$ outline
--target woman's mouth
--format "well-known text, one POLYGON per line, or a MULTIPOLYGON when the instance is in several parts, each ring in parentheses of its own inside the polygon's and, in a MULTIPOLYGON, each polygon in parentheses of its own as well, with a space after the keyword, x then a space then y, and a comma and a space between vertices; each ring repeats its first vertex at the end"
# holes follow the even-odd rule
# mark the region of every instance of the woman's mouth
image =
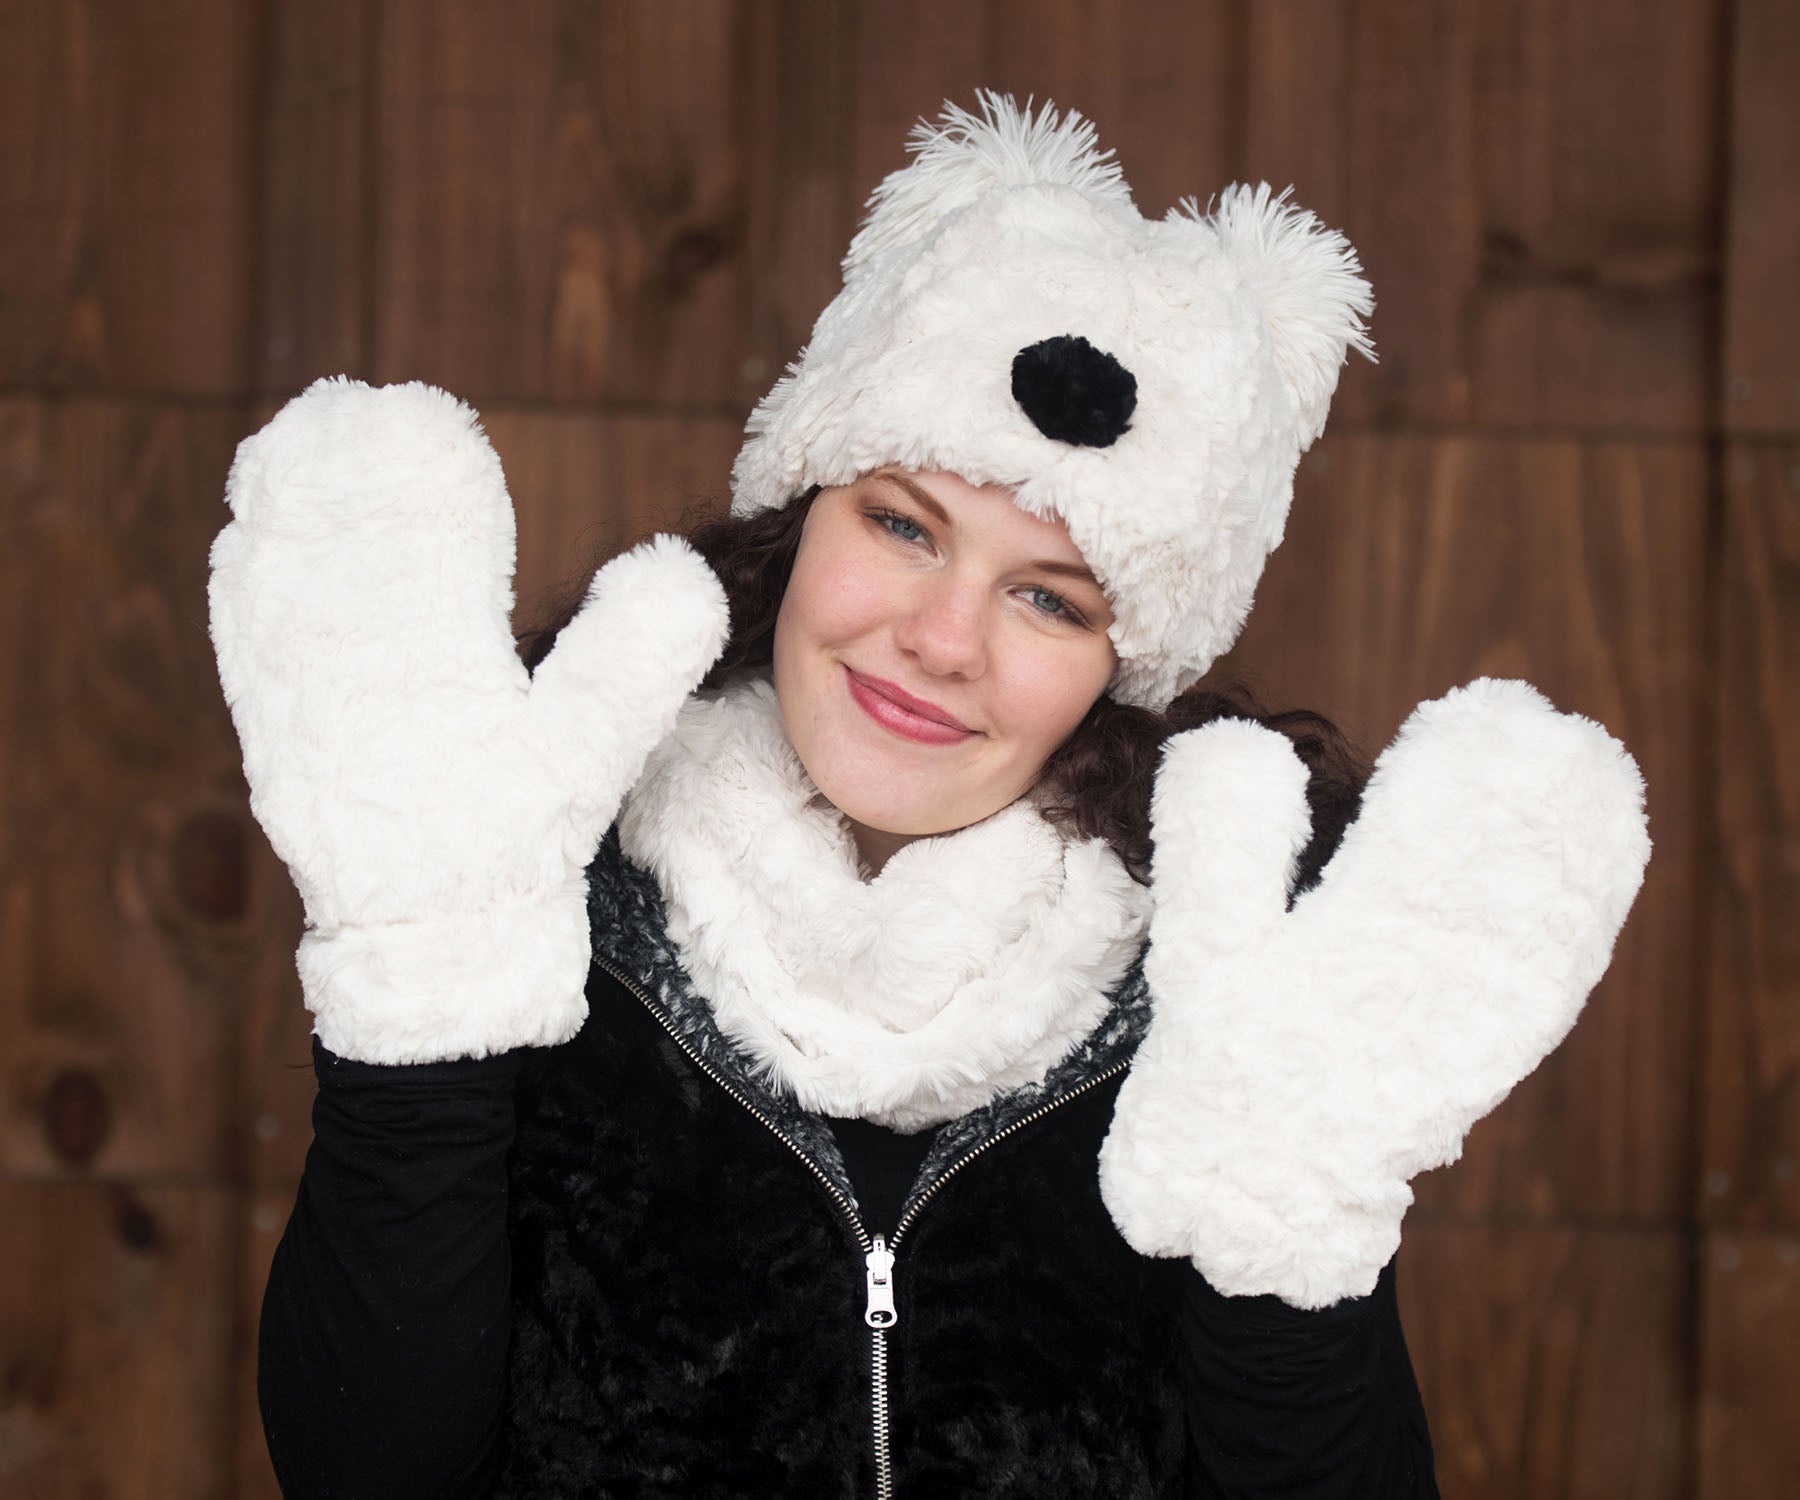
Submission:
POLYGON ((846 680, 850 696, 865 713, 884 729, 917 743, 943 745, 958 743, 973 736, 974 731, 946 711, 884 680, 860 674, 845 666, 846 680))

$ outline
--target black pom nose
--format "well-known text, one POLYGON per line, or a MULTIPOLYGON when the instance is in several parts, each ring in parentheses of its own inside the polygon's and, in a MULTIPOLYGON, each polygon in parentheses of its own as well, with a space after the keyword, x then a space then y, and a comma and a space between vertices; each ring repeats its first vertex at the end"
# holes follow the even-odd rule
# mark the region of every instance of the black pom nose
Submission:
POLYGON ((1013 358, 1011 379, 1013 395, 1041 433, 1053 439, 1082 446, 1107 447, 1126 431, 1136 404, 1136 379, 1119 361, 1078 335, 1058 335, 1026 347, 1013 358))

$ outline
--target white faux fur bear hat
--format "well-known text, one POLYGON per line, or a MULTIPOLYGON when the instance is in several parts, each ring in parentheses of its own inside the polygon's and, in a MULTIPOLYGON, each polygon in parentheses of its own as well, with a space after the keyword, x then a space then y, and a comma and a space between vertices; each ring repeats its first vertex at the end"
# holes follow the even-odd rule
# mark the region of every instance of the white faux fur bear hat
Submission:
POLYGON ((1206 214, 1189 198, 1158 222, 1140 216, 1112 153, 1099 151, 1089 121, 984 92, 978 117, 947 103, 938 124, 919 124, 908 143, 914 159, 879 185, 844 261, 844 288, 819 317, 809 346, 752 413, 732 477, 735 515, 782 507, 814 486, 839 486, 882 466, 955 473, 973 484, 1004 483, 1028 513, 1061 518, 1109 599, 1120 666, 1108 691, 1119 701, 1160 709, 1204 673, 1240 632, 1267 555, 1282 538, 1298 458, 1320 432, 1348 347, 1372 353, 1361 319, 1374 305, 1351 245, 1266 185, 1230 187, 1206 214))

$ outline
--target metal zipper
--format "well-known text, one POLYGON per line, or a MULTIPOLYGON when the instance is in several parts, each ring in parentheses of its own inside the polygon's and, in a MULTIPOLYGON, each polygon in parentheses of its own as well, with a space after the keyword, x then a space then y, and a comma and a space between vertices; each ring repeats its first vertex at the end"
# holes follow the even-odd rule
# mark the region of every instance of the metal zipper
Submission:
POLYGON ((893 1256, 883 1236, 869 1235, 853 1204, 798 1145, 676 1031, 670 1018, 636 980, 598 953, 592 961, 635 996, 687 1058, 799 1159, 836 1203, 864 1253, 866 1297, 864 1320, 871 1330, 871 1423, 877 1500, 892 1500, 892 1481, 888 1401, 886 1330, 898 1320, 893 1299, 893 1256))
POLYGON ((871 1392, 876 1492, 877 1500, 892 1500, 892 1470, 890 1444, 886 1330, 898 1320, 893 1299, 892 1271, 895 1257, 882 1236, 877 1235, 865 1259, 867 1292, 865 1319, 871 1329, 872 1384, 871 1392))
POLYGON ((593 955, 593 963, 634 994, 680 1050, 704 1073, 793 1153, 836 1202, 865 1254, 865 1321, 871 1330, 871 1414, 877 1500, 891 1500, 892 1490, 886 1333, 897 1321, 892 1274, 899 1243, 922 1210, 946 1182, 979 1156, 1031 1123, 1128 1069, 1129 1059, 1120 1062, 1007 1126, 934 1178, 905 1211, 891 1241, 880 1235, 870 1237, 854 1206, 799 1145, 788 1136, 703 1057, 676 1031, 670 1018, 638 982, 600 954, 593 955))
POLYGON ((1127 1058, 1085 1081, 1075 1089, 1041 1106, 1009 1125, 954 1163, 931 1182, 905 1211, 888 1248, 895 1253, 907 1231, 927 1203, 949 1179, 958 1173, 969 1163, 1016 1132, 1123 1072, 1130 1066, 1127 1058))
MULTIPOLYGON (((924 1207, 948 1180, 972 1161, 1019 1130, 1127 1069, 1128 1059, 1100 1073, 1068 1093, 1037 1108, 982 1143, 933 1179, 905 1211, 890 1242, 877 1235, 868 1258, 870 1299, 866 1316, 874 1331, 874 1355, 875 1424, 877 1463, 876 1484, 877 1500, 892 1500, 891 1462, 889 1457, 888 1404, 885 1336, 876 1320, 881 1313, 875 1297, 879 1273, 889 1277, 901 1240, 924 1207)), ((890 1283, 886 1310, 889 1325, 893 1319, 890 1283)))
POLYGON ((730 1081, 716 1069, 676 1031, 670 1018, 639 983, 604 957, 596 954, 592 961, 634 994, 680 1049, 694 1064, 791 1151, 834 1199, 856 1236, 866 1256, 874 1244, 851 1202, 809 1156, 730 1081))

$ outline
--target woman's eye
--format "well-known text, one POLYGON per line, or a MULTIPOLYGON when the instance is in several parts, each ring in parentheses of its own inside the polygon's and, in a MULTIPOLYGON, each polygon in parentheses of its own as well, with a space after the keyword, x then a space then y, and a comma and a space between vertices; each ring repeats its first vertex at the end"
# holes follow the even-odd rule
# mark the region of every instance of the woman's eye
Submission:
POLYGON ((1052 591, 1041 587, 1034 587, 1026 590, 1026 597, 1034 608, 1047 615, 1077 623, 1085 623, 1083 617, 1066 599, 1052 591))
POLYGON ((885 511, 876 512, 876 519, 899 540, 910 542, 922 540, 926 536, 923 528, 910 518, 897 512, 885 511))

